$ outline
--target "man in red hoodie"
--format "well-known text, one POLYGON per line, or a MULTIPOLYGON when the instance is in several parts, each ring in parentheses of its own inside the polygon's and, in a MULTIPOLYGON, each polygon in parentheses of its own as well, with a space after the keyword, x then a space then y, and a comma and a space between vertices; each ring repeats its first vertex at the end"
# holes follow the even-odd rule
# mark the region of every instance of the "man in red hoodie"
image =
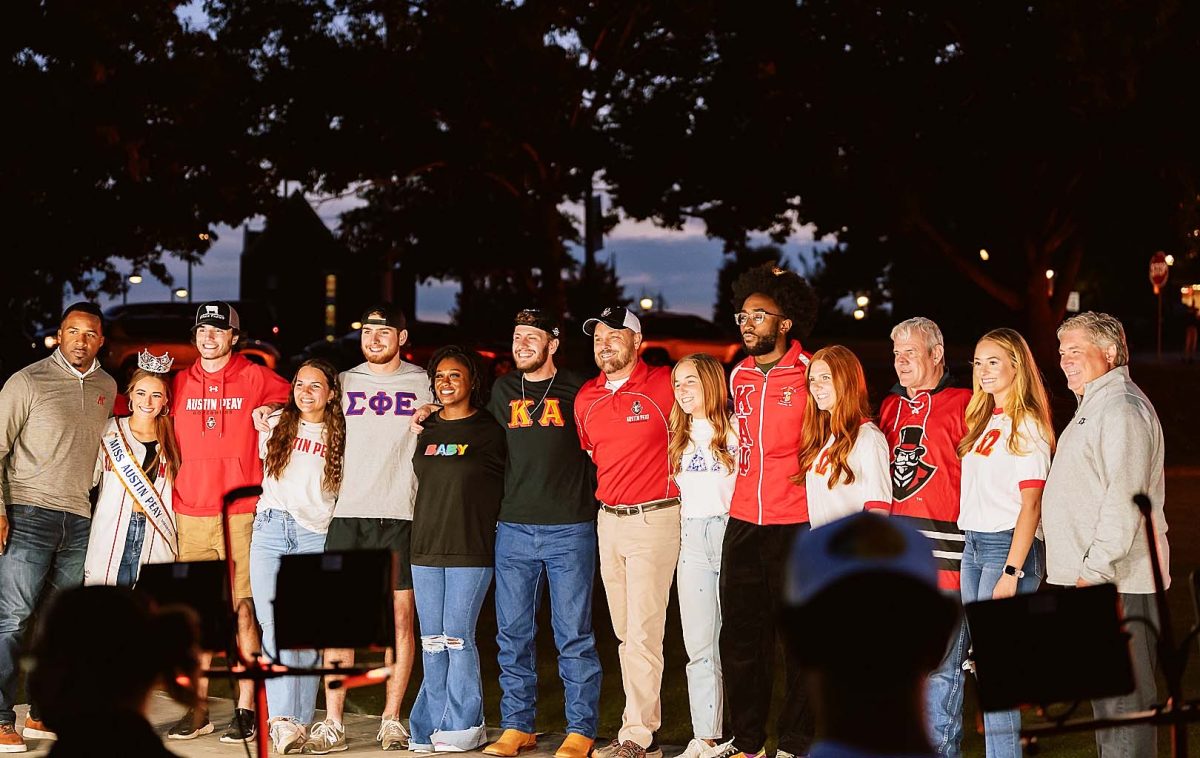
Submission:
MULTIPOLYGON (((775 663, 777 610, 782 593, 783 568, 798 532, 808 529, 809 519, 805 489, 788 480, 800 474, 798 454, 807 395, 807 367, 811 356, 797 340, 807 338, 814 323, 818 300, 806 281, 795 273, 768 265, 747 271, 733 285, 735 316, 748 357, 731 371, 730 386, 739 439, 739 468, 721 555, 720 594, 723 621, 720 636, 720 654, 734 743, 726 752, 761 756, 765 745, 775 663)), ((778 721, 779 745, 776 758, 807 754, 813 739, 813 719, 797 664, 789 651, 784 660, 785 695, 778 721)))
MULTIPOLYGON (((239 314, 226 302, 204 302, 197 310, 193 333, 200 360, 174 378, 172 412, 182 462, 174 484, 174 508, 177 518, 179 561, 219 560, 225 558, 221 512, 224 493, 237 487, 257 485, 262 482, 262 468, 257 449, 258 436, 252 424, 252 410, 267 403, 285 403, 291 390, 288 380, 232 351, 239 338, 239 314)), ((234 595, 238 603, 238 641, 244 651, 260 649, 249 580, 249 547, 257 498, 246 498, 232 503, 229 520, 234 566, 234 595)), ((237 707, 221 742, 246 742, 254 737, 253 686, 249 680, 241 680, 237 707)), ((214 731, 206 709, 207 679, 198 680, 198 707, 189 710, 167 733, 170 739, 191 739, 214 731)))

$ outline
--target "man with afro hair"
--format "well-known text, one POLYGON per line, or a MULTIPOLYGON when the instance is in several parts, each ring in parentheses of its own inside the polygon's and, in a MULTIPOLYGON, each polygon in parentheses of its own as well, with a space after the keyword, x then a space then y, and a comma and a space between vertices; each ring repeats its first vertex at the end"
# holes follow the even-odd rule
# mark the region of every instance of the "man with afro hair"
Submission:
MULTIPOLYGON (((770 265, 751 269, 738 278, 733 287, 735 317, 748 357, 734 368, 729 381, 739 436, 738 470, 729 521, 723 542, 720 589, 723 624, 720 636, 720 654, 734 738, 728 754, 762 755, 765 744, 776 648, 776 622, 784 564, 799 531, 807 530, 809 519, 805 489, 789 480, 801 476, 798 458, 807 394, 807 369, 811 356, 800 344, 812 331, 818 298, 806 281, 795 273, 770 265)), ((785 693, 778 723, 779 747, 776 758, 807 754, 813 739, 813 719, 793 654, 785 655, 785 693)))

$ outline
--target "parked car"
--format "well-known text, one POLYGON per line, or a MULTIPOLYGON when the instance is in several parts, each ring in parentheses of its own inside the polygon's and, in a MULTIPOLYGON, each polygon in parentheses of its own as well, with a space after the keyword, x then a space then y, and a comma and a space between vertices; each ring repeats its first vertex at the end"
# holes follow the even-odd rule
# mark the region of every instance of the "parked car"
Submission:
MULTIPOLYGON (((413 337, 401 347, 401 358, 423 368, 437 349, 448 344, 457 344, 474 348, 483 358, 492 375, 497 376, 511 369, 511 353, 508 345, 482 344, 467 338, 452 324, 416 321, 411 324, 410 333, 413 337)), ((355 329, 332 340, 322 339, 310 343, 286 362, 292 372, 307 359, 320 358, 328 361, 341 372, 362 363, 364 359, 361 347, 361 330, 355 329)))
POLYGON ((728 366, 737 359, 742 348, 742 343, 725 335, 714 323, 695 315, 663 311, 640 314, 643 338, 640 350, 641 357, 650 365, 670 365, 689 354, 704 353, 712 356, 722 364, 728 366))
MULTIPOLYGON (((112 306, 104 312, 104 329, 105 343, 98 356, 104 369, 114 376, 122 386, 136 367, 138 352, 148 350, 156 356, 168 351, 174 359, 172 372, 187 369, 198 357, 198 352, 191 339, 197 304, 182 302, 142 302, 112 306)), ((241 325, 239 340, 234 349, 250 360, 276 371, 281 365, 282 355, 269 338, 277 335, 279 328, 269 307, 249 301, 228 301, 238 312, 241 325)), ((57 346, 57 327, 44 330, 38 336, 48 353, 57 346)))

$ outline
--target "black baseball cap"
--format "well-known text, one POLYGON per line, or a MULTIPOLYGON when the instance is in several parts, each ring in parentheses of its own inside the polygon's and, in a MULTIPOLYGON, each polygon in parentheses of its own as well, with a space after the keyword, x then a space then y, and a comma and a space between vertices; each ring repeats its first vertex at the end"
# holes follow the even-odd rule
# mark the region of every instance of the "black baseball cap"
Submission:
POLYGON ((381 326, 394 328, 399 331, 407 329, 407 322, 406 317, 402 309, 388 301, 381 301, 368 308, 364 311, 360 320, 363 325, 381 326))
POLYGON ((202 326, 214 326, 223 330, 240 330, 240 319, 238 313, 229 303, 222 301, 210 301, 199 306, 196 313, 195 322, 192 328, 193 331, 202 326))
POLYGON ((623 306, 606 307, 599 317, 589 319, 583 323, 583 330, 586 335, 593 335, 596 325, 602 323, 612 329, 629 329, 636 333, 642 333, 641 324, 637 316, 623 306))
POLYGON ((539 309, 529 308, 518 312, 514 318, 514 326, 527 326, 539 329, 545 332, 552 338, 560 338, 561 330, 558 320, 550 313, 539 309))

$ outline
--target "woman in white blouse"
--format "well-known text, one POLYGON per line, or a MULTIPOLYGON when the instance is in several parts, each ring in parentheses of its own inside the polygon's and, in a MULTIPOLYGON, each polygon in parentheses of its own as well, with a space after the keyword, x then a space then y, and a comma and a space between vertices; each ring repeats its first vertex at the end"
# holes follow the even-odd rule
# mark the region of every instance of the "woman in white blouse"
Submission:
POLYGON ((684 641, 689 660, 686 671, 694 736, 680 758, 706 758, 722 751, 723 691, 719 646, 721 623, 719 592, 722 546, 734 487, 738 441, 729 413, 725 377, 721 365, 709 355, 697 354, 682 358, 673 369, 674 403, 669 417, 669 464, 681 493, 681 544, 677 572, 677 584, 684 641))
POLYGON ((816 351, 808 366, 808 394, 799 462, 807 497, 811 527, 815 529, 839 518, 868 509, 889 512, 891 503, 888 448, 884 434, 870 419, 871 414, 863 368, 851 350, 839 345, 834 345, 816 351))

